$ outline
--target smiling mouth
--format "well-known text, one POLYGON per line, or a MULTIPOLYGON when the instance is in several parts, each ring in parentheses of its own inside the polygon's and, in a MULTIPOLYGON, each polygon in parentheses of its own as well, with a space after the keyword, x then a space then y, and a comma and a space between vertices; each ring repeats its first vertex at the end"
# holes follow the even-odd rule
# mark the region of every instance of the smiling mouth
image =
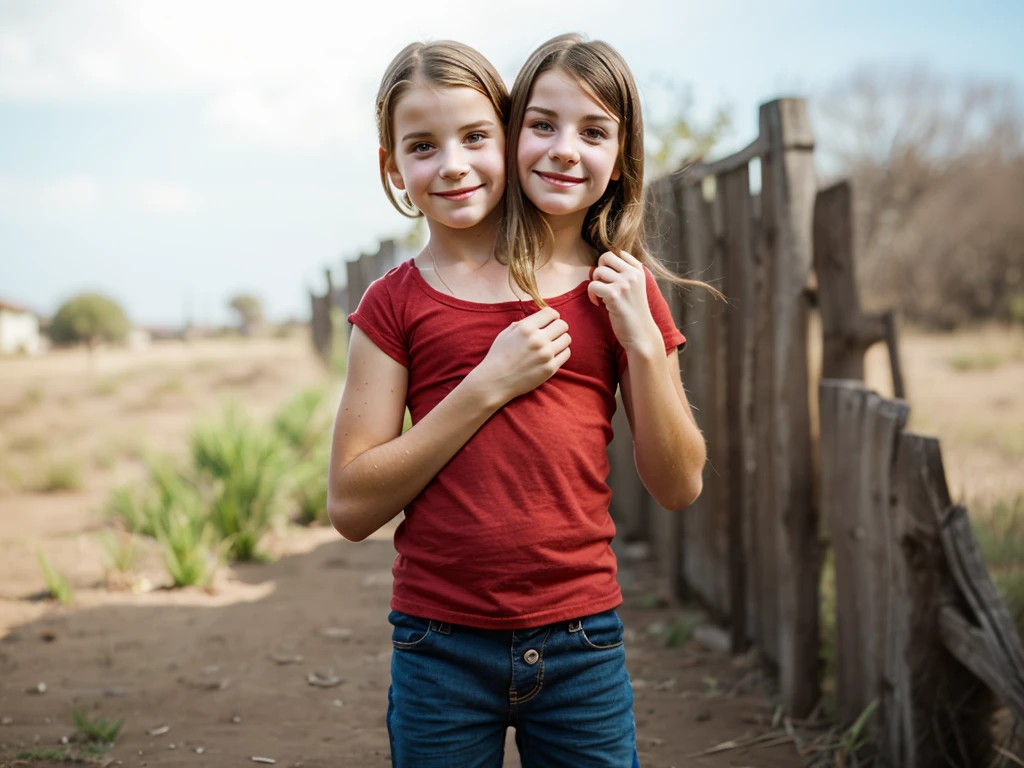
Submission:
POLYGON ((459 201, 467 199, 476 191, 484 186, 479 184, 478 186, 465 188, 443 192, 436 192, 432 194, 443 199, 453 201, 459 201))
POLYGON ((563 174, 536 171, 537 175, 546 182, 558 188, 570 188, 582 183, 584 179, 577 177, 568 176, 563 174))

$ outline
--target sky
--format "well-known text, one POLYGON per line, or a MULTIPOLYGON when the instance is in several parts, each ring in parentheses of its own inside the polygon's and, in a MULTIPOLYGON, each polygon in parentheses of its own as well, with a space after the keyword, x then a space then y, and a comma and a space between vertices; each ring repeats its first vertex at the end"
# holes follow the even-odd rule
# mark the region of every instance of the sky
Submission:
POLYGON ((379 239, 406 234, 411 224, 390 207, 379 184, 373 102, 379 80, 390 59, 410 41, 450 38, 473 45, 492 61, 510 85, 529 52, 555 34, 573 30, 613 44, 629 63, 643 93, 645 116, 669 113, 664 79, 690 86, 697 120, 724 106, 732 112, 732 129, 717 149, 721 154, 740 148, 756 137, 758 104, 783 96, 815 97, 862 65, 890 67, 926 65, 939 74, 987 78, 1024 85, 1024 59, 1018 42, 1024 27, 1024 3, 1017 0, 879 2, 633 0, 629 2, 525 0, 510 4, 392 0, 365 3, 292 1, 0 0, 0 299, 49 316, 68 298, 87 289, 103 292, 118 301, 137 325, 170 326, 231 323, 230 297, 247 292, 260 298, 271 321, 309 317, 309 290, 323 293, 325 267, 340 281, 343 260, 374 249, 379 239))

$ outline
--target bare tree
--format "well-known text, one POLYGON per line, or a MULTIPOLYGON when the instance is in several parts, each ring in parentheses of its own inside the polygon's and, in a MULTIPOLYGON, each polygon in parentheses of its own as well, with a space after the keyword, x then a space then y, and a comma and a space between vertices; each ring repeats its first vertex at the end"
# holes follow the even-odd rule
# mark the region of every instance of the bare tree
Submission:
POLYGON ((855 230, 862 291, 866 307, 900 304, 911 318, 929 324, 948 326, 979 317, 1007 316, 1014 296, 1024 291, 1024 255, 1019 190, 1024 188, 1024 122, 1019 89, 1011 84, 944 78, 923 67, 899 70, 863 69, 836 84, 817 102, 815 120, 825 175, 848 175, 854 182, 855 230))

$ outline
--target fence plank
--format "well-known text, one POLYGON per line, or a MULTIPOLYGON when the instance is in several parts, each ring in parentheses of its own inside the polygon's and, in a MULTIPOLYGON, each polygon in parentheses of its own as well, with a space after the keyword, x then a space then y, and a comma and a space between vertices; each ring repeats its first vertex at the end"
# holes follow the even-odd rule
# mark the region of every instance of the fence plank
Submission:
MULTIPOLYGON (((944 550, 960 592, 966 599, 977 622, 989 662, 999 672, 995 685, 982 676, 992 689, 1014 712, 1019 719, 1024 723, 1024 653, 1017 630, 985 567, 980 550, 972 532, 966 509, 961 506, 954 506, 947 509, 941 531, 944 550)), ((973 654, 962 660, 970 669, 978 654, 973 654)))
POLYGON ((894 635, 885 667, 891 688, 883 694, 879 715, 882 719, 880 747, 889 765, 911 768, 927 768, 952 762, 959 765, 987 765, 991 751, 991 738, 988 730, 994 697, 985 685, 954 658, 943 644, 940 623, 941 611, 958 601, 941 540, 939 517, 950 505, 938 440, 904 432, 899 441, 893 479, 893 504, 895 532, 901 556, 893 558, 897 574, 892 595, 891 628, 894 635))
POLYGON ((748 461, 753 461, 753 346, 755 313, 753 272, 755 268, 752 251, 753 214, 751 207, 748 166, 743 166, 718 178, 718 194, 723 203, 723 256, 724 264, 722 289, 730 303, 725 315, 725 380, 724 384, 727 451, 726 461, 729 492, 727 503, 729 575, 732 650, 737 653, 745 648, 750 634, 748 622, 752 620, 753 601, 747 598, 755 593, 749 581, 753 576, 752 557, 755 551, 746 521, 753 518, 756 501, 753 492, 752 467, 748 468, 748 461))
POLYGON ((837 716, 840 725, 850 725, 871 701, 875 690, 868 676, 863 673, 865 662, 865 644, 861 624, 867 620, 868 585, 863 580, 865 521, 861 519, 862 505, 861 446, 865 444, 864 433, 867 391, 856 381, 823 380, 820 387, 822 509, 828 517, 834 559, 837 716))
POLYGON ((753 199, 757 224, 755 247, 755 265, 754 286, 756 327, 759 336, 754 348, 753 397, 754 447, 754 484, 758 504, 751 512, 752 518, 751 533, 756 551, 754 588, 751 599, 755 601, 758 632, 751 638, 760 645, 767 657, 777 665, 780 661, 779 628, 780 617, 778 583, 779 560, 782 555, 780 543, 780 510, 777 498, 774 460, 775 442, 774 420, 776 392, 773 364, 776 343, 775 334, 768 331, 774 326, 773 289, 775 265, 774 250, 771 245, 771 232, 762 215, 763 196, 753 199))
MULTIPOLYGON (((713 355, 706 297, 691 292, 688 297, 686 336, 688 341, 683 370, 690 400, 709 445, 716 441, 713 401, 711 394, 713 355)), ((717 555, 711 518, 714 514, 709 493, 705 491, 683 516, 684 542, 683 565, 686 579, 691 589, 707 607, 716 613, 721 613, 721 603, 716 575, 717 555)), ((687 224, 686 231, 687 264, 689 271, 702 278, 708 269, 713 235, 709 209, 699 186, 685 186, 682 191, 682 211, 687 224)), ((711 487, 711 469, 706 464, 704 472, 705 490, 711 487)))
POLYGON ((769 151, 762 161, 762 228, 766 230, 766 242, 774 252, 772 291, 773 374, 775 382, 773 418, 775 492, 780 520, 778 585, 779 595, 779 669, 783 706, 788 712, 801 717, 811 712, 821 696, 817 664, 819 643, 818 625, 821 555, 813 500, 807 352, 808 288, 812 258, 812 225, 817 181, 813 161, 813 140, 804 99, 781 99, 762 105, 760 112, 761 135, 767 138, 769 151))

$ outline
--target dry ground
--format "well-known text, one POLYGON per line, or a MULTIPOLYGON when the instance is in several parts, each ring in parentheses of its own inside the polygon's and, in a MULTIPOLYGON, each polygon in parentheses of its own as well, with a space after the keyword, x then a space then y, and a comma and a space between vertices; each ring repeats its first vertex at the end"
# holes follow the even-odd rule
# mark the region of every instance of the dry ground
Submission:
MULTIPOLYGON (((252 765, 251 756, 275 757, 279 766, 386 766, 388 747, 384 719, 390 650, 386 610, 393 553, 387 530, 364 544, 347 544, 331 530, 287 528, 275 533, 267 548, 279 558, 273 564, 236 567, 222 573, 213 594, 192 590, 154 590, 139 594, 106 590, 100 533, 108 526, 100 509, 114 485, 141 476, 146 451, 180 453, 197 415, 213 410, 225 396, 236 396, 257 417, 266 417, 298 390, 326 379, 304 337, 281 340, 214 341, 161 345, 142 352, 101 351, 91 362, 83 352, 58 353, 39 359, 0 359, 0 764, 20 749, 55 745, 74 732, 71 713, 75 707, 126 719, 118 743, 108 756, 127 765, 252 765), (67 607, 37 598, 44 588, 35 552, 40 546, 76 589, 75 603, 67 607), (45 493, 42 489, 77 471, 81 479, 77 490, 45 493), (343 679, 337 687, 317 688, 306 681, 312 672, 343 679), (29 693, 43 682, 46 693, 29 693)), ((773 707, 769 686, 746 661, 704 651, 696 644, 667 648, 664 631, 681 616, 679 609, 649 606, 653 588, 642 564, 623 565, 630 670, 635 682, 639 748, 644 766, 799 766, 793 745, 730 750, 706 757, 686 757, 729 739, 770 731, 773 707)), ((981 507, 1024 490, 1024 357, 1021 336, 993 330, 948 337, 909 335, 902 341, 913 427, 940 435, 953 493, 981 507)), ((166 581, 156 549, 148 549, 142 569, 156 587, 166 581)), ((884 392, 884 368, 870 352, 869 380, 884 392)))

